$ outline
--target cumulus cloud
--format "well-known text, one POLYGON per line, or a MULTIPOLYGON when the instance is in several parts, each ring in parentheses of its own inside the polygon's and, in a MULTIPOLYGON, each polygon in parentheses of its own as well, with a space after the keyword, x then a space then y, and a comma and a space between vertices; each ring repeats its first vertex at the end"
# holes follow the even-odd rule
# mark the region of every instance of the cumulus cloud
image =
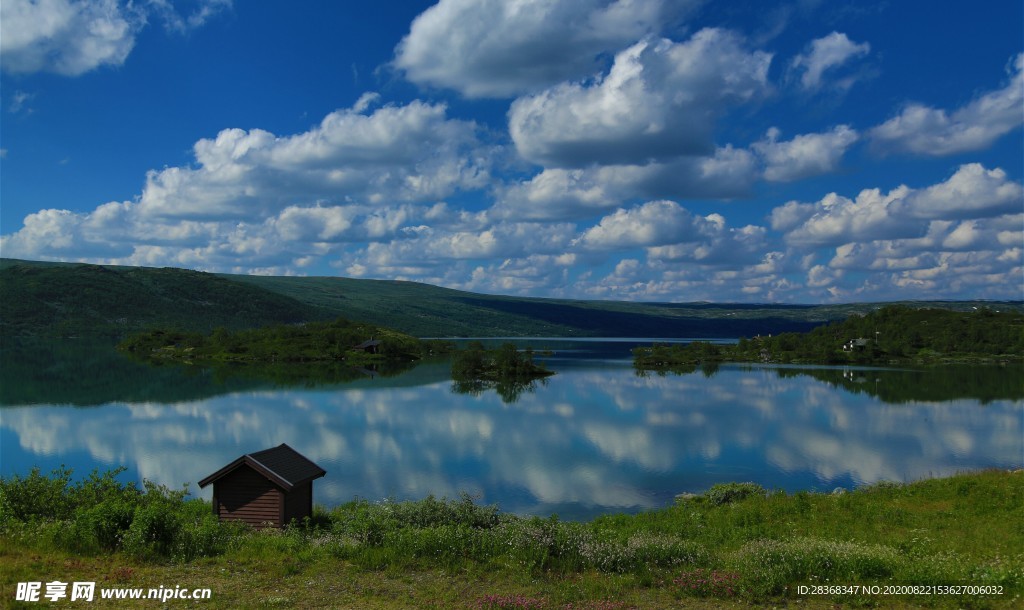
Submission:
MULTIPOLYGON (((464 289, 481 289, 485 284, 496 290, 498 276, 486 277, 481 261, 490 261, 484 265, 493 271, 500 261, 528 258, 534 261, 558 260, 563 266, 575 263, 575 257, 565 252, 575 234, 575 225, 564 223, 500 222, 460 227, 460 215, 454 214, 429 226, 421 226, 406 232, 406 238, 372 242, 353 252, 345 253, 336 265, 350 275, 402 279, 412 279, 464 289)), ((520 264, 520 275, 527 273, 520 264)), ((515 269, 513 262, 506 269, 515 269)))
POLYGON ((530 254, 526 256, 511 257, 497 262, 475 267, 468 280, 459 283, 458 287, 463 289, 490 293, 532 295, 540 293, 558 293, 571 282, 571 271, 578 261, 578 256, 572 252, 562 254, 530 254))
POLYGON ((721 217, 698 218, 674 201, 653 201, 631 209, 619 209, 614 213, 605 217, 595 226, 584 232, 576 242, 584 248, 598 250, 605 250, 657 246, 675 242, 690 241, 700 234, 701 226, 705 223, 715 223, 720 221, 721 217))
POLYGON ((810 294, 830 300, 905 298, 937 298, 941 295, 969 295, 973 298, 1019 298, 1022 245, 1024 238, 1024 191, 1020 183, 1011 181, 1002 169, 988 170, 978 164, 963 165, 946 181, 922 188, 898 187, 884 194, 880 189, 863 189, 854 200, 832 193, 813 203, 790 202, 771 211, 770 225, 795 252, 807 252, 807 284, 810 294), (818 258, 819 247, 833 247, 830 260, 818 258))
MULTIPOLYGON (((824 83, 823 78, 826 72, 832 71, 853 59, 865 56, 870 52, 870 45, 866 43, 855 43, 848 38, 846 34, 833 31, 829 35, 812 41, 805 52, 795 57, 791 63, 791 68, 803 72, 801 78, 801 86, 807 90, 817 90, 823 87, 824 83)), ((852 84, 852 80, 847 79, 839 83, 840 88, 847 88, 852 84)))
POLYGON ((911 192, 909 188, 902 186, 885 193, 878 189, 864 189, 854 200, 831 192, 814 204, 789 203, 772 211, 770 217, 773 229, 787 231, 784 236, 787 243, 800 246, 817 245, 832 245, 858 240, 892 237, 904 234, 908 229, 900 223, 893 223, 888 212, 889 204, 900 200, 911 192))
POLYGON ((180 16, 168 0, 153 0, 144 4, 111 0, 5 0, 0 6, 0 52, 3 70, 9 73, 29 73, 46 71, 68 76, 77 76, 103 66, 121 66, 134 47, 136 37, 145 26, 150 13, 159 15, 170 29, 182 32, 203 25, 210 17, 231 4, 230 0, 208 0, 200 2, 194 13, 187 17, 180 16))
POLYGON ((752 261, 727 267, 719 267, 652 258, 642 261, 634 258, 624 259, 617 264, 612 272, 602 277, 586 278, 572 286, 573 293, 605 299, 681 301, 712 300, 717 301, 788 301, 804 287, 788 277, 792 270, 792 261, 783 252, 773 251, 762 252, 752 261))
POLYGON ((572 244, 585 252, 604 252, 628 249, 645 248, 648 261, 675 262, 687 262, 710 266, 726 264, 745 265, 759 261, 768 247, 765 228, 752 225, 737 228, 729 227, 725 217, 715 213, 704 216, 694 214, 675 201, 650 201, 631 209, 621 209, 604 217, 595 225, 585 230, 572 244))
POLYGON ((1000 168, 988 170, 977 162, 961 166, 953 176, 946 181, 915 192, 892 206, 892 213, 897 216, 906 216, 925 219, 954 219, 992 216, 1021 210, 1024 205, 1024 191, 1020 183, 1010 181, 1005 171, 1000 168))
POLYGON ((1024 190, 1019 183, 1010 181, 1002 169, 987 170, 979 164, 962 165, 947 181, 921 189, 900 186, 884 194, 878 189, 864 189, 854 200, 832 193, 813 204, 790 202, 772 211, 770 218, 772 228, 784 232, 786 242, 795 245, 836 245, 848 242, 917 237, 921 236, 927 228, 926 220, 952 220, 1000 215, 1020 209, 1024 204, 1024 190))
POLYGON ((828 132, 799 135, 788 141, 777 141, 780 133, 777 128, 770 129, 764 139, 752 145, 753 150, 759 154, 765 163, 764 176, 768 181, 786 182, 798 180, 830 172, 834 170, 848 148, 858 140, 858 133, 847 125, 839 125, 828 132))
POLYGON ((528 179, 505 186, 498 190, 498 202, 492 211, 497 217, 524 219, 552 219, 587 218, 595 213, 614 208, 630 200, 663 198, 686 199, 700 198, 729 199, 748 195, 759 173, 755 156, 746 150, 726 146, 705 157, 684 157, 640 165, 613 165, 574 169, 553 168, 544 170, 528 179))
MULTIPOLYGON (((135 201, 106 203, 89 212, 48 209, 27 216, 20 230, 1 239, 5 255, 48 259, 81 260, 85 259, 132 264, 176 264, 208 269, 231 269, 245 258, 251 267, 283 265, 315 255, 324 256, 339 244, 362 240, 404 238, 422 222, 466 221, 448 212, 437 200, 464 188, 480 189, 488 180, 489 149, 478 140, 474 123, 447 119, 444 106, 414 102, 405 106, 384 106, 366 115, 349 108, 329 114, 320 124, 307 132, 281 137, 262 130, 227 129, 195 144, 196 165, 150 171, 142 194, 135 201)), ((368 106, 362 100, 355 106, 365 111, 368 106)))
POLYGON ((592 164, 639 164, 685 155, 713 153, 713 123, 729 106, 758 98, 768 90, 767 73, 772 55, 761 51, 747 52, 739 35, 720 29, 703 29, 681 44, 665 39, 647 39, 617 54, 610 72, 591 82, 563 83, 536 94, 517 99, 509 110, 509 130, 518 151, 524 159, 549 167, 582 167, 592 164))
POLYGON ((700 233, 700 239, 692 241, 648 248, 647 253, 649 260, 655 260, 698 263, 704 265, 740 265, 751 264, 761 259, 770 246, 765 227, 752 225, 736 228, 728 227, 724 218, 716 214, 705 217, 700 233))
POLYGON ((844 298, 857 298, 859 294, 870 293, 883 298, 899 298, 899 295, 932 298, 942 295, 967 293, 976 298, 1003 299, 1020 297, 1019 279, 1024 270, 1020 248, 991 248, 967 251, 945 250, 921 250, 906 242, 882 240, 877 242, 847 245, 836 250, 836 256, 828 263, 833 269, 870 272, 864 286, 848 291, 844 298))
POLYGON ((479 187, 487 180, 487 160, 481 156, 474 123, 447 119, 445 106, 413 102, 405 106, 384 106, 366 115, 349 108, 328 114, 316 128, 293 136, 279 137, 262 130, 225 129, 216 138, 199 140, 194 147, 198 168, 176 167, 150 172, 139 205, 144 213, 156 216, 188 216, 225 217, 273 212, 297 202, 361 200, 376 203, 388 201, 422 201, 442 198, 463 187, 479 187))
POLYGON ((604 53, 613 52, 648 35, 656 34, 663 25, 686 14, 698 1, 672 2, 661 0, 510 0, 503 1, 443 0, 415 18, 409 33, 396 48, 394 65, 416 84, 453 89, 469 97, 509 97, 588 75, 599 68, 598 58, 604 53))
POLYGON ((136 34, 144 26, 144 17, 128 7, 122 6, 115 0, 100 0, 93 2, 76 2, 72 0, 9 0, 0 5, 0 53, 3 57, 3 69, 10 73, 22 73, 50 71, 69 76, 76 76, 103 65, 121 65, 133 49, 136 34))
POLYGON ((929 156, 940 156, 985 149, 1000 137, 1021 126, 1024 121, 1024 54, 1018 54, 1008 70, 1010 76, 1009 83, 1001 89, 987 93, 951 113, 918 103, 910 103, 896 116, 871 130, 869 134, 878 149, 889 152, 901 152, 929 156))

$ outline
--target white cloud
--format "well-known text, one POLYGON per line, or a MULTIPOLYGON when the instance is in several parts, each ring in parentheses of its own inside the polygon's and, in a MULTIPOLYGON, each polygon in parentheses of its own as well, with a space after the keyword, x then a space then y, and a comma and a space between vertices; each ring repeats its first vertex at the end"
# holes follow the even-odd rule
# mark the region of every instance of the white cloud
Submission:
POLYGON ((807 286, 814 288, 822 288, 834 285, 842 276, 842 271, 831 269, 823 265, 816 265, 809 270, 807 277, 807 286))
POLYGON ((641 165, 614 165, 575 169, 552 168, 543 170, 529 179, 500 188, 497 194, 498 203, 492 211, 496 217, 522 219, 586 219, 596 213, 617 207, 630 200, 663 198, 684 199, 706 198, 713 199, 730 199, 748 195, 759 172, 755 157, 748 151, 727 146, 716 150, 711 157, 684 157, 641 165))
MULTIPOLYGON (((475 230, 473 215, 453 213, 436 200, 461 189, 481 189, 488 181, 489 150, 477 140, 475 124, 447 119, 444 107, 414 102, 405 106, 384 106, 367 115, 346 109, 329 114, 319 125, 306 132, 282 138, 261 130, 227 129, 195 144, 196 165, 150 171, 142 194, 135 201, 103 204, 90 212, 45 210, 26 216, 23 227, 0 241, 5 256, 134 264, 172 264, 205 269, 232 270, 244 261, 245 269, 282 267, 313 256, 322 258, 356 241, 410 238, 425 223, 461 224, 475 230)), ((356 106, 365 110, 369 101, 365 96, 356 106)))
POLYGON ((829 265, 832 269, 893 271, 933 268, 940 259, 949 262, 972 259, 976 261, 981 257, 993 265, 998 264, 1005 272, 1012 266, 1020 264, 1020 251, 1024 238, 1023 216, 1019 214, 997 218, 961 221, 930 221, 920 237, 863 241, 844 244, 837 247, 829 265))
POLYGON ((773 229, 785 232, 784 238, 790 245, 836 245, 850 242, 919 237, 925 234, 929 220, 953 220, 1001 215, 1024 208, 1024 190, 1019 183, 1010 181, 1002 169, 987 170, 979 164, 962 165, 947 181, 920 190, 901 186, 884 195, 879 189, 864 189, 854 200, 832 193, 813 204, 790 202, 774 210, 770 216, 773 229))
POLYGON ((577 255, 570 253, 565 254, 531 254, 527 256, 507 258, 498 263, 479 266, 474 269, 468 281, 463 281, 456 285, 461 289, 488 293, 532 295, 540 293, 556 293, 570 283, 570 270, 577 262, 577 255))
POLYGON ((17 90, 13 95, 8 108, 9 112, 16 114, 23 112, 30 115, 33 111, 28 105, 35 96, 35 94, 17 90))
POLYGON ((884 151, 909 153, 930 156, 940 156, 985 149, 1000 137, 1021 126, 1024 119, 1024 54, 1018 54, 1009 69, 1010 81, 1004 88, 987 93, 952 113, 917 103, 908 104, 898 115, 871 130, 870 136, 878 148, 884 151))
MULTIPOLYGON (((884 194, 878 189, 865 189, 853 200, 831 192, 818 202, 810 205, 791 202, 779 209, 773 210, 771 217, 773 227, 780 230, 784 227, 789 227, 784 236, 787 243, 798 246, 821 245, 834 245, 859 240, 879 239, 904 235, 909 231, 905 223, 893 222, 888 211, 888 205, 905 197, 911 192, 908 187, 902 186, 884 194)), ((909 230, 916 230, 920 223, 914 222, 909 230)))
MULTIPOLYGON (((815 90, 822 88, 825 73, 833 70, 853 59, 865 56, 870 52, 870 45, 866 43, 855 43, 848 38, 846 34, 834 31, 828 35, 811 42, 806 52, 795 57, 790 64, 794 70, 804 70, 801 79, 801 84, 804 89, 815 90)), ((847 88, 853 81, 847 80, 840 83, 842 87, 847 88)))
POLYGON ((941 298, 948 295, 970 294, 972 298, 1004 299, 1020 297, 1020 277, 1024 272, 1020 248, 974 250, 970 251, 921 251, 899 242, 880 241, 869 243, 848 245, 837 249, 836 256, 828 263, 832 269, 868 272, 864 286, 847 292, 843 297, 857 299, 868 293, 878 299, 896 298, 941 298))
POLYGON ((572 244, 583 251, 602 252, 645 247, 649 261, 682 262, 686 261, 704 265, 747 264, 761 259, 768 247, 765 228, 751 225, 738 228, 728 227, 726 219, 721 214, 695 215, 674 201, 650 201, 630 209, 621 209, 604 217, 595 225, 585 230, 572 244))
POLYGON ((898 187, 885 194, 878 189, 863 189, 854 200, 832 193, 814 203, 789 202, 774 209, 769 217, 772 229, 781 233, 792 253, 805 255, 807 296, 825 300, 874 300, 921 298, 1020 298, 1021 254, 1024 241, 1024 190, 1019 183, 1011 181, 1002 169, 988 170, 978 164, 963 165, 946 181, 922 188, 898 187), (821 247, 833 247, 831 259, 820 259, 821 247))
POLYGON ((804 291, 804 286, 785 277, 791 272, 792 262, 783 252, 767 251, 754 260, 726 268, 698 264, 649 258, 645 261, 634 259, 625 259, 619 262, 611 273, 595 279, 587 277, 571 286, 571 294, 585 294, 593 298, 634 300, 685 301, 713 300, 719 302, 755 300, 765 302, 787 301, 804 291))
POLYGON ((1020 184, 1009 180, 1005 171, 1000 168, 987 170, 978 162, 961 166, 953 176, 946 181, 915 192, 892 206, 893 215, 925 219, 950 219, 973 218, 1005 214, 1024 208, 1024 190, 1020 184))
POLYGON ((604 250, 659 246, 671 243, 691 241, 699 236, 702 225, 709 222, 717 222, 720 217, 706 219, 693 216, 689 211, 673 201, 652 201, 631 209, 619 209, 614 213, 605 217, 595 226, 585 231, 576 242, 585 249, 604 250))
POLYGON ((3 69, 10 73, 50 71, 69 76, 76 76, 103 65, 122 65, 134 45, 135 36, 144 24, 144 17, 129 7, 122 6, 115 0, 98 0, 91 2, 68 0, 5 0, 0 7, 0 53, 3 57, 3 69))
POLYGON ((5 0, 0 6, 0 53, 3 70, 9 73, 29 73, 46 71, 68 76, 77 76, 103 66, 121 66, 134 48, 136 36, 146 26, 148 15, 156 14, 162 17, 168 29, 183 32, 203 25, 210 17, 231 4, 231 0, 203 0, 190 17, 181 17, 168 0, 154 0, 141 4, 116 0, 5 0))
POLYGON ((762 51, 748 52, 739 36, 720 29, 703 29, 683 43, 652 39, 641 42, 618 54, 609 73, 590 83, 563 83, 539 93, 515 100, 509 112, 509 129, 521 157, 547 167, 582 167, 592 164, 640 164, 686 155, 710 154, 714 150, 713 131, 715 120, 731 105, 758 98, 768 90, 767 72, 772 56, 762 51))
POLYGON ((438 225, 412 232, 407 238, 369 243, 365 248, 344 256, 341 264, 347 268, 359 268, 362 274, 373 277, 404 278, 413 277, 425 282, 427 277, 444 277, 443 284, 449 286, 462 286, 470 272, 463 263, 478 260, 500 260, 540 255, 563 256, 575 232, 575 227, 567 223, 521 223, 499 222, 474 229, 462 229, 438 225))
POLYGON ((599 68, 599 58, 604 53, 613 52, 645 36, 658 33, 660 28, 688 12, 698 1, 668 2, 661 0, 443 0, 417 17, 406 36, 397 47, 394 64, 411 81, 418 84, 454 89, 469 97, 509 97, 591 74, 599 68))
POLYGON ((179 14, 170 0, 147 0, 146 7, 162 19, 168 30, 180 33, 184 33, 202 26, 212 17, 232 6, 232 0, 199 0, 193 12, 186 16, 179 14))
POLYGON ((149 173, 140 203, 142 213, 165 217, 246 217, 259 213, 270 214, 295 203, 325 201, 336 203, 352 200, 380 203, 390 201, 423 201, 442 198, 461 188, 478 188, 488 179, 486 155, 476 137, 475 124, 447 119, 445 107, 416 101, 404 106, 384 106, 367 115, 346 108, 327 115, 319 126, 300 134, 281 138, 262 130, 225 129, 214 139, 202 139, 194 145, 198 168, 175 167, 149 173))
POLYGON ((770 129, 763 140, 752 145, 753 150, 762 157, 766 165, 764 172, 764 178, 771 181, 788 182, 826 173, 833 171, 849 147, 858 140, 858 133, 847 125, 839 125, 828 132, 799 135, 788 141, 778 142, 779 130, 775 128, 770 129))
POLYGON ((656 260, 698 263, 704 265, 744 265, 759 261, 770 248, 766 228, 752 225, 736 228, 728 227, 724 218, 716 214, 705 217, 698 240, 648 248, 647 255, 650 260, 656 260))

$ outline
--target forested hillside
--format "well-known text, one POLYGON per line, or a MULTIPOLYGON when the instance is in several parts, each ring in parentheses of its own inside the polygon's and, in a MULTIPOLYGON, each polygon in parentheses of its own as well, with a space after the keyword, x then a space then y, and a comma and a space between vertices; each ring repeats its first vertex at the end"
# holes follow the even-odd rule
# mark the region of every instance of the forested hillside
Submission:
POLYGON ((282 295, 206 273, 168 268, 107 267, 94 265, 61 265, 11 264, 0 266, 0 326, 4 337, 29 336, 65 337, 119 337, 128 333, 155 327, 178 328, 207 332, 219 327, 245 328, 329 318, 326 313, 282 295))
MULTIPOLYGON (((704 338, 751 336, 806 330, 878 308, 878 304, 800 305, 774 304, 651 303, 530 298, 478 294, 411 282, 325 277, 281 277, 222 275, 168 268, 120 267, 62 263, 45 263, 0 259, 0 330, 5 338, 21 336, 50 337, 99 337, 122 338, 133 333, 157 328, 207 333, 216 328, 239 329, 344 318, 391 328, 418 337, 500 337, 504 336, 607 337, 681 337, 704 338)), ((1023 311, 1024 303, 935 302, 928 306, 970 311, 973 305, 1023 311)))
POLYGON ((1018 311, 1005 311, 984 307, 965 312, 926 307, 887 306, 865 315, 853 315, 845 320, 818 327, 807 333, 787 333, 741 338, 737 345, 716 345, 705 342, 695 342, 687 345, 655 346, 634 350, 636 368, 647 370, 677 370, 705 363, 725 361, 748 362, 834 364, 885 364, 897 362, 937 362, 955 360, 1019 361, 1024 358, 1024 315, 1018 311))

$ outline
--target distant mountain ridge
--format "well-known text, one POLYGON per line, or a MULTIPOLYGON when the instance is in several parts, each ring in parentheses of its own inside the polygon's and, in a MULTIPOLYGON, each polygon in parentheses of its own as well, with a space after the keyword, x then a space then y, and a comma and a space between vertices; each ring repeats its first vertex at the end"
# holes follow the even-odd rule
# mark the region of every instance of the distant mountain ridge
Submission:
MULTIPOLYGON (((413 282, 326 277, 282 277, 216 274, 173 268, 124 267, 69 263, 53 263, 0 259, 0 332, 3 336, 114 337, 157 327, 206 332, 218 327, 244 328, 342 318, 385 326, 420 337, 459 337, 540 336, 563 337, 732 337, 807 330, 820 324, 877 308, 879 304, 810 305, 683 303, 646 303, 515 297, 479 294, 413 282)), ((984 305, 1024 311, 1024 302, 928 302, 927 306, 963 310, 984 305)))

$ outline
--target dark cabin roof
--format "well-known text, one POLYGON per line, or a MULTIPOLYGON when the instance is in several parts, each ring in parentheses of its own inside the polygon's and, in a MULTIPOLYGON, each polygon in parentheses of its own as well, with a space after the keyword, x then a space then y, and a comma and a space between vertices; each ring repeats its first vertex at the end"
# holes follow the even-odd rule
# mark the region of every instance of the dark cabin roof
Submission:
POLYGON ((357 350, 364 350, 373 347, 378 347, 382 344, 380 340, 367 340, 353 347, 352 349, 357 350))
POLYGON ((244 455, 214 473, 199 481, 200 488, 205 487, 244 465, 248 466, 285 490, 290 491, 295 487, 325 475, 326 471, 287 445, 283 443, 276 447, 244 455))

